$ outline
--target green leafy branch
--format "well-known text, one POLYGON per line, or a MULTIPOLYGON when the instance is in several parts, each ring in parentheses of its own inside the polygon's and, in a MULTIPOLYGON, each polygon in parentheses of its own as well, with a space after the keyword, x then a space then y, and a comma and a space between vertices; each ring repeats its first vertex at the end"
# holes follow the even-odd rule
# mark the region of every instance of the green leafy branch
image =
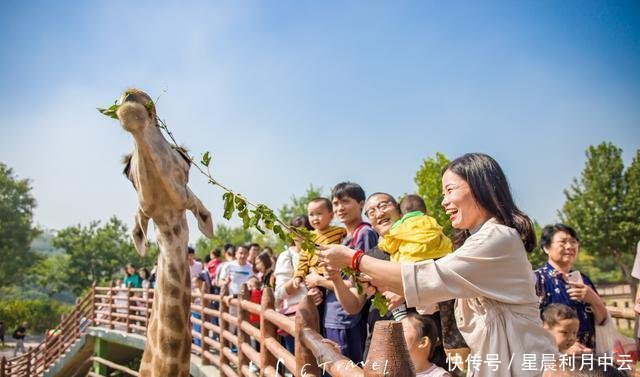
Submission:
MULTIPOLYGON (((223 190, 224 211, 223 217, 229 221, 235 212, 242 221, 244 229, 253 228, 265 235, 265 228, 273 233, 280 239, 286 243, 290 243, 297 239, 301 242, 301 248, 313 254, 318 245, 314 243, 314 236, 308 229, 299 227, 292 227, 276 216, 274 211, 264 204, 255 204, 242 195, 235 192, 214 178, 211 173, 212 157, 210 152, 206 151, 202 156, 200 161, 196 161, 184 148, 180 147, 171 131, 163 120, 157 116, 153 100, 145 105, 150 115, 155 117, 157 127, 164 131, 169 138, 174 148, 178 148, 191 162, 194 167, 207 178, 209 184, 217 186, 223 190)), ((377 291, 371 303, 379 310, 381 315, 386 315, 388 300, 377 291)), ((104 115, 117 120, 117 111, 120 105, 117 100, 109 108, 98 108, 98 111, 104 115)), ((348 267, 341 270, 345 275, 351 278, 360 295, 364 292, 355 272, 348 267)))

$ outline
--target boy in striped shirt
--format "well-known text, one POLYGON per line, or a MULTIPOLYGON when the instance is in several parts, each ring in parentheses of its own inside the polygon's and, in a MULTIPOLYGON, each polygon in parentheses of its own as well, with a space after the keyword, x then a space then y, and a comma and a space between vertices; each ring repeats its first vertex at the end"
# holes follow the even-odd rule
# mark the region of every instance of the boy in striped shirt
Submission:
MULTIPOLYGON (((307 208, 309 220, 311 225, 314 229, 313 233, 315 234, 314 242, 319 245, 340 244, 347 233, 345 228, 330 225, 333 218, 333 208, 330 200, 323 197, 319 197, 310 201, 307 208)), ((297 289, 308 274, 314 272, 321 276, 324 276, 324 269, 318 265, 318 257, 312 252, 301 250, 299 256, 299 261, 294 276, 293 286, 297 289)))

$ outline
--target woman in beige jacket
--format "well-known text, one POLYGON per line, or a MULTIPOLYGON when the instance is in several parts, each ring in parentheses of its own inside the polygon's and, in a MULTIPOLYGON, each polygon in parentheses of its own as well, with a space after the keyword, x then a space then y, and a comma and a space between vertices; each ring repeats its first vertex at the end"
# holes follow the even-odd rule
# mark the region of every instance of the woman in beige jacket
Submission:
POLYGON ((534 286, 534 274, 525 254, 535 247, 535 236, 530 219, 515 206, 504 173, 495 160, 487 155, 474 153, 465 155, 449 163, 443 172, 442 185, 444 198, 442 204, 457 232, 454 238, 454 252, 436 261, 431 260, 403 264, 377 260, 343 246, 331 246, 319 251, 321 261, 330 269, 338 269, 349 266, 367 275, 372 285, 404 296, 409 307, 429 307, 435 303, 456 298, 456 319, 458 327, 471 351, 467 364, 469 376, 541 376, 545 365, 555 366, 559 351, 552 337, 542 326, 534 286))

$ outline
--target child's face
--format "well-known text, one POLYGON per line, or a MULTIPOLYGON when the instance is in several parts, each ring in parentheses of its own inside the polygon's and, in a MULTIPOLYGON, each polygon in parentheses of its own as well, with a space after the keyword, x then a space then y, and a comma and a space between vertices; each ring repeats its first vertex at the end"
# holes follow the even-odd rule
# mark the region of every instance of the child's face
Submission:
POLYGON ((322 231, 328 227, 333 217, 333 212, 329 211, 325 202, 323 201, 316 201, 308 204, 308 214, 309 220, 311 225, 314 229, 322 231))
POLYGON ((554 327, 550 327, 545 324, 545 328, 554 336, 560 352, 564 352, 576 342, 579 327, 579 323, 578 319, 565 319, 559 321, 554 327))
POLYGON ((416 329, 416 325, 411 318, 406 318, 402 320, 403 326, 403 332, 406 344, 411 358, 414 363, 419 363, 421 359, 427 358, 430 353, 431 343, 427 336, 420 337, 416 329))
POLYGON ((256 279, 251 279, 247 281, 247 288, 250 289, 255 290, 253 289, 258 289, 258 283, 256 279))
POLYGON ((332 201, 334 212, 340 222, 344 224, 348 224, 361 221, 361 213, 364 203, 364 201, 359 202, 350 197, 344 196, 341 198, 334 197, 332 201))

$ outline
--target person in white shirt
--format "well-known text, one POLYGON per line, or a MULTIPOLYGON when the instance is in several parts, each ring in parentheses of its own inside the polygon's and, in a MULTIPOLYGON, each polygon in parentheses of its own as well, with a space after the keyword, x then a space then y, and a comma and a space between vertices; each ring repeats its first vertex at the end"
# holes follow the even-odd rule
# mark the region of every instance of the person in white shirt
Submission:
POLYGON ((221 285, 228 285, 230 295, 239 295, 241 285, 246 282, 251 275, 253 270, 251 265, 247 263, 248 255, 248 248, 245 246, 238 246, 235 255, 235 260, 225 265, 221 274, 221 285))
POLYGON ((193 290, 193 279, 199 276, 203 268, 202 263, 195 259, 195 251, 193 247, 189 246, 188 245, 187 252, 188 264, 190 272, 191 287, 193 290))

